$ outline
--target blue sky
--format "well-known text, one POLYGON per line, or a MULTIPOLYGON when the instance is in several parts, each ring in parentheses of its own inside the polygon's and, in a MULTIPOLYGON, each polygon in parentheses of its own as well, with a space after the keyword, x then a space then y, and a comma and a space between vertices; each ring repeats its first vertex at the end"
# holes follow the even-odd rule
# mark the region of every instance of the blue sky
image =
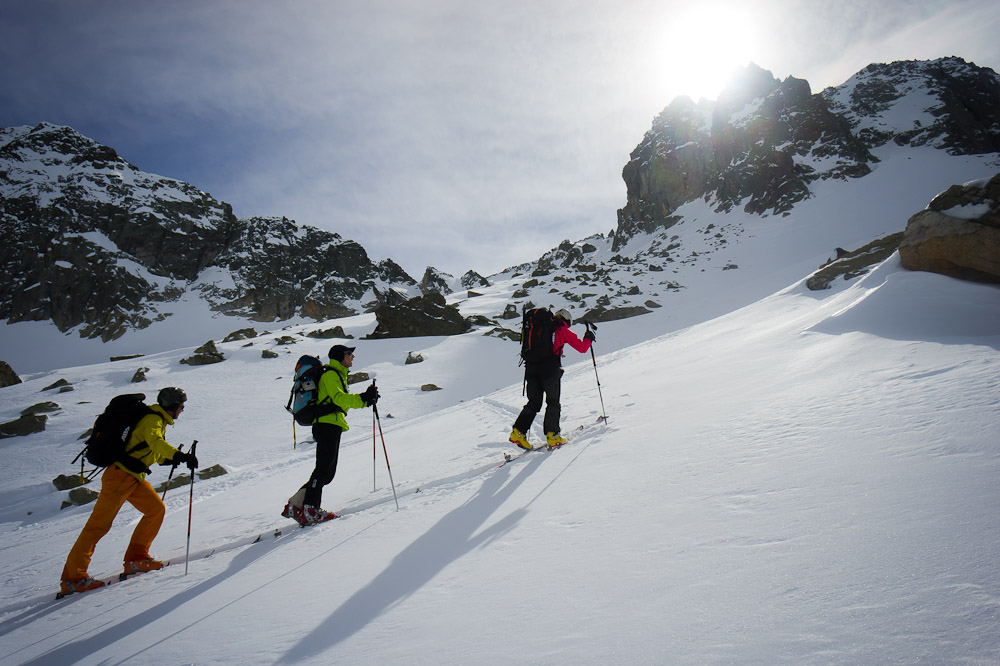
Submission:
POLYGON ((0 93, 0 126, 62 123, 112 147, 141 170, 184 180, 233 205, 236 215, 282 215, 360 241, 374 259, 393 258, 417 279, 428 264, 458 276, 470 268, 486 275, 537 257, 561 241, 611 231, 626 197, 620 171, 657 113, 678 95, 715 97, 732 71, 752 60, 781 79, 790 75, 809 80, 814 92, 841 83, 868 63, 956 56, 1000 70, 1000 7, 993 1, 841 1, 679 2, 672 0, 512 0, 506 3, 435 0, 346 2, 338 0, 173 0, 167 4, 129 0, 5 0, 0 7, 0 51, 5 67, 0 93))

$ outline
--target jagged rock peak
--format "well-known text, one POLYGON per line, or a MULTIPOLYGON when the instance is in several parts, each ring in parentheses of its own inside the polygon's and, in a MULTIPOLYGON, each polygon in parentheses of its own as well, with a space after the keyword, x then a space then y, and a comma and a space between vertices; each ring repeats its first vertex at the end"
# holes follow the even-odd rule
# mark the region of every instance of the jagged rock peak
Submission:
POLYGON ((464 274, 460 280, 460 284, 466 289, 470 289, 489 286, 490 284, 489 280, 484 277, 474 270, 469 270, 464 274))
POLYGON ((738 74, 715 102, 704 100, 696 104, 687 98, 677 98, 658 115, 622 170, 627 190, 627 204, 619 210, 614 249, 618 250, 637 234, 667 229, 680 220, 673 212, 683 204, 702 198, 720 213, 740 206, 748 213, 764 215, 787 214, 796 203, 812 196, 811 185, 818 180, 858 178, 869 174, 878 158, 872 151, 891 140, 900 145, 927 145, 957 154, 988 153, 1000 151, 1000 79, 995 72, 953 57, 932 61, 911 61, 869 66, 841 86, 813 94, 807 81, 790 77, 782 81, 752 63, 738 74))
POLYGON ((428 266, 418 286, 422 294, 426 295, 433 292, 439 293, 446 296, 454 291, 452 286, 455 282, 454 276, 440 271, 434 267, 428 266))

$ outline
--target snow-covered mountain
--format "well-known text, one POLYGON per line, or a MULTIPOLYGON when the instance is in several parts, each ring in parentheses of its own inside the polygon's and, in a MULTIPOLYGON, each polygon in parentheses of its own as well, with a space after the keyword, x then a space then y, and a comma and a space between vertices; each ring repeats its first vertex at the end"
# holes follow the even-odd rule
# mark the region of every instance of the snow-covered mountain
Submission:
POLYGON ((185 183, 143 173, 106 148, 66 128, 45 125, 0 130, 0 219, 9 242, 0 247, 0 259, 11 279, 0 286, 0 316, 9 322, 0 331, 7 360, 21 373, 201 343, 249 327, 268 329, 355 314, 431 291, 443 293, 484 331, 503 335, 528 303, 569 307, 577 317, 598 321, 658 312, 664 330, 674 330, 750 303, 822 266, 840 247, 850 251, 902 230, 908 218, 949 186, 993 175, 1000 167, 1000 76, 956 57, 932 61, 871 65, 842 85, 813 95, 804 80, 780 80, 752 65, 714 102, 677 99, 658 116, 622 171, 629 195, 614 230, 576 241, 565 240, 540 258, 485 278, 471 271, 457 279, 429 267, 419 284, 390 260, 374 263, 359 244, 286 219, 234 219, 229 206, 185 183), (48 354, 34 354, 43 340, 48 354))
POLYGON ((578 316, 598 320, 667 310, 670 331, 724 313, 758 299, 818 268, 840 248, 851 251, 905 229, 907 219, 952 185, 994 175, 1000 170, 1000 75, 955 57, 932 61, 869 66, 842 85, 812 95, 807 82, 790 77, 783 82, 752 64, 713 102, 677 98, 656 119, 622 171, 629 195, 613 231, 573 242, 568 239, 536 261, 520 265, 491 278, 519 281, 513 303, 568 303, 578 316))

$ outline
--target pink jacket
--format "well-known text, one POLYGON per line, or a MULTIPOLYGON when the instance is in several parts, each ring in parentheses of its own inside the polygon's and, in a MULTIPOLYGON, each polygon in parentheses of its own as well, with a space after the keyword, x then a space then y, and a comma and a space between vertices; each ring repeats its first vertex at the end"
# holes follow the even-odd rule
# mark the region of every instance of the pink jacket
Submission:
POLYGON ((591 347, 591 340, 587 339, 582 340, 570 329, 569 325, 564 323, 556 328, 553 338, 554 344, 554 353, 558 356, 562 356, 564 345, 569 344, 572 348, 581 353, 587 352, 591 347))

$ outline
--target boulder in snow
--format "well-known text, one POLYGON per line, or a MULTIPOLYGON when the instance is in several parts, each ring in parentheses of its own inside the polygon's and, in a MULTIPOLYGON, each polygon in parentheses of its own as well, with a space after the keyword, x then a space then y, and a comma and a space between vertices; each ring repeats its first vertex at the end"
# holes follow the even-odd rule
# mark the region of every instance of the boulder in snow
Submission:
POLYGON ((990 179, 952 187, 935 198, 928 207, 910 218, 899 251, 903 267, 912 270, 928 271, 977 282, 1000 283, 1000 173, 990 179))
POLYGON ((7 362, 3 361, 0 361, 0 388, 17 384, 22 383, 20 378, 7 362))
POLYGON ((180 361, 181 364, 196 366, 212 364, 224 361, 225 357, 217 348, 214 341, 210 340, 195 350, 194 355, 180 361))
POLYGON ((8 422, 0 424, 0 439, 20 436, 24 436, 38 432, 44 431, 48 416, 44 415, 30 414, 8 422))

